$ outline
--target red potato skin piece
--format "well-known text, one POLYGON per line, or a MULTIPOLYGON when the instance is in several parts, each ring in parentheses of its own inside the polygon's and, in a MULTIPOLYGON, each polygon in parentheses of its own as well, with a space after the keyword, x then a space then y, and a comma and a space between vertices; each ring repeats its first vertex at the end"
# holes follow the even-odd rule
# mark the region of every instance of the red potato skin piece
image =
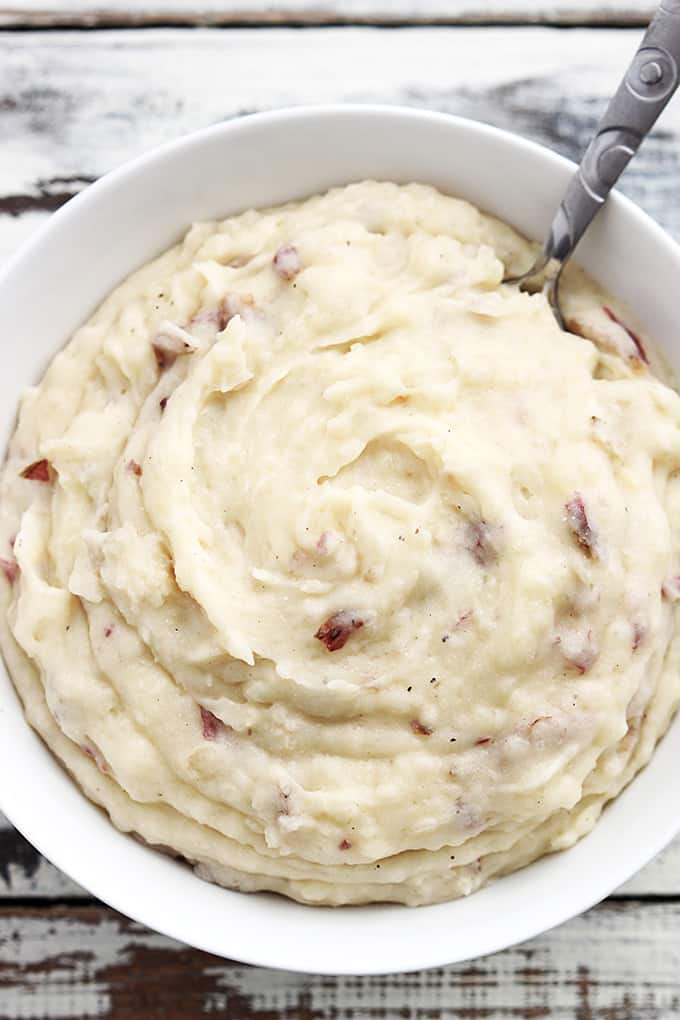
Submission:
POLYGON ((356 616, 350 611, 344 610, 334 614, 321 624, 314 636, 317 640, 321 641, 330 652, 342 649, 351 635, 364 626, 364 621, 356 616))
POLYGON ((338 848, 343 851, 350 849, 352 845, 350 841, 345 838, 339 843, 338 848))
MULTIPOLYGON (((636 354, 630 356, 628 360, 641 362, 645 365, 649 365, 649 360, 641 339, 637 334, 622 322, 610 307, 602 305, 602 310, 610 320, 620 327, 629 337, 633 344, 636 350, 636 354)), ((576 317, 566 321, 566 326, 569 332, 587 339, 591 340, 597 344, 597 342, 587 330, 585 331, 580 321, 576 317)))
POLYGON ((485 521, 480 519, 469 523, 467 531, 467 543, 473 557, 479 566, 487 567, 498 559, 498 553, 493 541, 491 529, 485 521))
POLYGON ((646 635, 646 627, 642 624, 636 621, 633 625, 632 650, 633 652, 637 651, 644 640, 646 635))
POLYGON ((565 505, 567 516, 567 523, 570 530, 586 555, 591 558, 595 556, 595 535, 588 518, 584 502, 579 492, 575 494, 565 505))
POLYGON ((247 309, 254 309, 255 303, 252 294, 229 294, 224 297, 216 308, 199 312, 192 320, 193 324, 214 323, 217 332, 222 332, 233 318, 238 315, 243 316, 247 309))
POLYGON ((645 364, 649 365, 649 360, 640 337, 635 332, 622 322, 608 306, 602 306, 604 311, 611 321, 618 325, 629 335, 635 346, 639 357, 645 364))
POLYGON ((42 459, 32 463, 21 471, 21 477, 30 480, 45 483, 52 483, 54 475, 52 466, 47 459, 42 459))
POLYGON ((224 729, 224 723, 214 713, 200 705, 199 707, 203 737, 207 740, 215 740, 224 729))
POLYGON ((99 770, 101 772, 106 775, 111 775, 111 769, 107 761, 99 749, 96 745, 82 744, 81 749, 95 764, 99 770))
POLYGON ((14 585, 20 573, 20 569, 19 565, 16 561, 0 558, 0 569, 10 585, 14 585))
POLYGON ((159 371, 162 372, 170 368, 177 359, 177 354, 168 350, 160 345, 153 343, 152 348, 159 371))
POLYGON ((329 531, 324 531, 320 536, 316 544, 316 549, 320 555, 325 556, 328 554, 328 543, 330 535, 329 531))
POLYGON ((218 332, 222 332, 231 320, 238 312, 238 305, 226 298, 220 304, 217 311, 217 321, 216 323, 218 332))
POLYGON ((142 469, 140 464, 134 460, 130 460, 127 464, 127 470, 134 475, 138 477, 142 476, 142 469))
POLYGON ((563 657, 566 663, 577 671, 580 675, 584 675, 592 666, 597 658, 597 653, 591 646, 585 646, 579 654, 572 656, 563 653, 563 657))
POLYGON ((273 259, 273 267, 280 277, 288 281, 292 280, 301 270, 301 266, 297 249, 292 245, 283 245, 277 251, 273 259))
POLYGON ((680 575, 673 575, 662 584, 661 593, 663 599, 669 601, 677 600, 680 596, 680 575))
POLYGON ((432 735, 433 731, 432 729, 426 726, 416 719, 412 719, 409 724, 411 729, 416 735, 423 736, 428 736, 432 735))
POLYGON ((217 306, 201 308, 192 318, 188 328, 197 326, 212 325, 218 333, 223 331, 231 320, 237 315, 243 315, 246 309, 254 309, 255 303, 252 294, 227 294, 221 300, 217 306))

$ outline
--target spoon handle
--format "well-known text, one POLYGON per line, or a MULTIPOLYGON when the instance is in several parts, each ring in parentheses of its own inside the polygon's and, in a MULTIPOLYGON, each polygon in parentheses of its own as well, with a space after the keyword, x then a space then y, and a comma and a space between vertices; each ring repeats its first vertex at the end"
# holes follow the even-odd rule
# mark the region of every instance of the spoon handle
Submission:
POLYGON ((545 262, 554 257, 563 262, 570 256, 584 232, 605 201, 610 191, 678 87, 680 60, 680 0, 662 0, 624 77, 610 103, 567 189, 553 222, 544 247, 545 262))

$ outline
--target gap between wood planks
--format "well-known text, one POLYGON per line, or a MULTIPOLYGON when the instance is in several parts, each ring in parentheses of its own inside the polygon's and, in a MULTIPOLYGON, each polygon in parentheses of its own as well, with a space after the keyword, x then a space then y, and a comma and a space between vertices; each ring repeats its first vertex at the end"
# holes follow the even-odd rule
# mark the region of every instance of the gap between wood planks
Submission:
POLYGON ((88 24, 65 19, 57 21, 37 22, 29 24, 7 24, 0 20, 0 33, 17 36, 28 35, 35 32, 46 33, 72 32, 86 34, 92 32, 124 32, 130 30, 141 33, 165 29, 213 29, 234 32, 265 29, 271 31, 292 29, 298 32, 312 32, 319 29, 378 29, 382 32, 398 32, 408 29, 526 29, 533 28, 556 29, 565 33, 585 28, 590 32, 604 32, 614 29, 638 29, 647 27, 648 20, 612 21, 562 21, 549 19, 538 21, 483 21, 479 20, 459 21, 311 21, 196 21, 176 19, 135 21, 101 20, 88 24))
POLYGON ((594 31, 612 29, 646 27, 651 19, 636 17, 613 20, 609 18, 586 21, 580 18, 570 19, 554 17, 526 20, 496 18, 492 19, 475 18, 417 20, 321 19, 316 21, 300 19, 272 20, 254 20, 250 19, 230 20, 209 19, 197 20, 190 17, 141 17, 129 20, 103 17, 85 23, 66 14, 62 17, 43 20, 34 19, 26 22, 5 21, 0 11, 0 32, 15 33, 63 31, 86 32, 99 30, 122 31, 132 29, 138 31, 161 29, 205 27, 230 30, 267 29, 294 29, 302 31, 307 29, 356 27, 381 29, 386 31, 413 28, 524 28, 537 26, 565 30, 587 28, 594 31))
MULTIPOLYGON (((82 895, 60 896, 15 896, 3 894, 0 898, 0 916, 18 910, 36 911, 47 914, 51 911, 77 910, 83 907, 96 907, 104 911, 116 912, 104 902, 84 891, 82 895)), ((624 910, 630 907, 638 907, 646 905, 666 905, 680 907, 680 893, 629 893, 618 891, 603 899, 577 916, 583 916, 590 911, 604 904, 610 905, 614 908, 624 910)))

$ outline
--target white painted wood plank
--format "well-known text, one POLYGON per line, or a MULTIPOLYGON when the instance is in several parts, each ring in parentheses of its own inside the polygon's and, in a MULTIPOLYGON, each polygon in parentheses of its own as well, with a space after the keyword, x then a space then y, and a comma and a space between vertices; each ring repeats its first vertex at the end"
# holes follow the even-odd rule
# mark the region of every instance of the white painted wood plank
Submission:
MULTIPOLYGON (((78 179, 79 175, 96 176, 128 157, 186 131, 247 111, 305 102, 378 101, 423 106, 476 117, 522 133, 575 157, 580 153, 639 38, 638 30, 468 29, 408 29, 397 31, 352 28, 293 30, 160 30, 104 32, 4 33, 0 38, 0 122, 4 153, 0 165, 0 195, 44 197, 49 191, 69 188, 53 178, 78 179)), ((680 174, 678 170, 680 104, 673 103, 625 176, 623 187, 680 237, 680 174)))
POLYGON ((617 891, 617 896, 647 896, 651 895, 666 896, 680 896, 680 836, 671 845, 617 891))
POLYGON ((605 904, 543 936, 515 948, 475 962, 406 975, 336 978, 300 975, 242 966, 199 953, 98 908, 60 909, 44 915, 23 911, 0 910, 0 1015, 6 1020, 91 1020, 98 1017, 132 1020, 150 1016, 173 1020, 216 1014, 232 1020, 396 1020, 401 1017, 440 1020, 503 1020, 548 1017, 557 1020, 670 1020, 680 1014, 680 904, 605 904))
POLYGON ((195 0, 147 0, 142 4, 134 0, 16 0, 11 2, 0 2, 0 25, 30 25, 75 24, 88 25, 170 23, 211 24, 256 23, 263 24, 300 23, 304 24, 337 23, 504 23, 554 23, 563 24, 640 23, 649 19, 656 5, 651 0, 501 0, 195 0))
MULTIPOLYGON (((576 158, 582 150, 639 38, 639 30, 475 29, 337 29, 173 30, 5 33, 0 35, 0 129, 4 144, 0 168, 0 254, 7 254, 30 229, 53 198, 79 189, 83 176, 95 177, 140 151, 190 130, 248 111, 306 102, 378 101, 428 107, 473 116, 526 135, 576 158), (19 222, 17 201, 34 222, 19 222)), ((676 236, 680 238, 680 102, 671 104, 625 176, 621 187, 676 236)))
POLYGON ((9 899, 28 899, 41 898, 59 899, 88 896, 86 892, 51 864, 15 831, 7 819, 0 815, 0 902, 9 899))

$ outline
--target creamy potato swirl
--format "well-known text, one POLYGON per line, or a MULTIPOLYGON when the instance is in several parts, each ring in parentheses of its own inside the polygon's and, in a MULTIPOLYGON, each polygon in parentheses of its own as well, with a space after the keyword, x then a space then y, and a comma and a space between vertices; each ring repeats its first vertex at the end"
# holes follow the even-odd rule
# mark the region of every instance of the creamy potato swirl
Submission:
POLYGON ((545 299, 502 285, 503 273, 528 266, 533 250, 510 227, 426 186, 363 182, 294 204, 193 227, 181 243, 122 283, 54 359, 40 384, 25 394, 0 483, 2 649, 30 721, 90 798, 105 808, 116 826, 189 860, 205 878, 242 890, 272 889, 308 903, 435 902, 468 893, 491 878, 572 843, 593 827, 602 808, 648 759, 680 699, 677 605, 680 592, 680 398, 648 367, 649 342, 631 330, 627 311, 576 270, 566 285, 569 334, 558 330, 545 299))

